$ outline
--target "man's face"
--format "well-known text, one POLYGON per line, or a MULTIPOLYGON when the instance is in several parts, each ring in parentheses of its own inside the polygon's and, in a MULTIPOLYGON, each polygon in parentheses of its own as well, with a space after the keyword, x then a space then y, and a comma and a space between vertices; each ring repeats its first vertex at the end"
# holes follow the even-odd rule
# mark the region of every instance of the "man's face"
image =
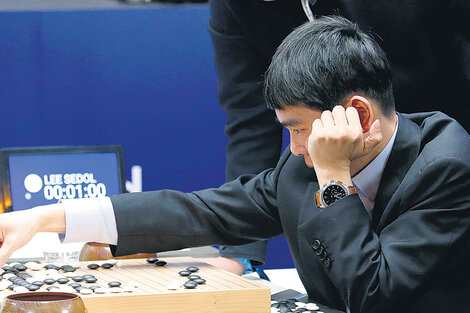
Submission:
POLYGON ((290 148, 292 153, 297 156, 303 155, 305 162, 308 167, 313 168, 313 164, 308 152, 307 146, 308 144, 308 138, 311 132, 313 121, 320 118, 322 112, 319 110, 310 109, 301 105, 297 105, 295 106, 289 106, 282 110, 275 110, 277 118, 281 124, 289 130, 290 134, 290 148))

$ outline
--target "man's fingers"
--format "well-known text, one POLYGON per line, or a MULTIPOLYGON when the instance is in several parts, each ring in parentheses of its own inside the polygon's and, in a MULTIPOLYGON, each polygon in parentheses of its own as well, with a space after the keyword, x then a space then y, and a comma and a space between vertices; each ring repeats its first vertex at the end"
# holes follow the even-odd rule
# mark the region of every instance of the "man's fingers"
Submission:
POLYGON ((346 109, 346 113, 347 123, 352 127, 357 127, 362 128, 361 123, 358 112, 357 111, 354 107, 349 107, 346 109))
POLYGON ((347 121, 344 107, 340 105, 338 105, 333 108, 332 113, 334 119, 334 123, 337 125, 342 126, 346 126, 348 125, 348 121, 347 121))
POLYGON ((4 267, 3 266, 7 261, 15 249, 14 248, 12 242, 11 244, 8 239, 1 243, 0 254, 0 267, 4 267))
POLYGON ((369 153, 376 145, 382 141, 382 135, 381 131, 380 122, 379 120, 375 120, 372 124, 369 131, 369 135, 364 139, 364 153, 369 153))

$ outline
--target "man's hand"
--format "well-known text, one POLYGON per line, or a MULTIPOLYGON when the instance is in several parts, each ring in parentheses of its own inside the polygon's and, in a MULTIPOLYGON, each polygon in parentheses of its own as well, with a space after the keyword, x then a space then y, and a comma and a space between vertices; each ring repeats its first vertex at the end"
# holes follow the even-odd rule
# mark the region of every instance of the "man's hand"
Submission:
POLYGON ((350 171, 351 161, 370 153, 373 149, 382 139, 379 120, 375 120, 370 127, 368 134, 363 134, 363 130, 357 110, 353 107, 349 107, 345 110, 343 106, 335 106, 332 111, 324 111, 319 119, 315 120, 312 125, 312 131, 308 140, 308 150, 316 172, 320 186, 333 179, 340 180, 346 184, 352 184, 350 171))
POLYGON ((13 252, 22 247, 31 240, 32 237, 38 232, 52 232, 65 233, 65 217, 62 205, 58 204, 54 204, 48 206, 38 207, 28 210, 16 212, 0 214, 0 267, 4 265, 13 252))

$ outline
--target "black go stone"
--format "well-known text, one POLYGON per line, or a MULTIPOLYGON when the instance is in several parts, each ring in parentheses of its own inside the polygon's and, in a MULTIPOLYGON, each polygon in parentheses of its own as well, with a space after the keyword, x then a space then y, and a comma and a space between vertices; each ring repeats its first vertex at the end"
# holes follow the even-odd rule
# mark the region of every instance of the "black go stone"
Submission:
POLYGON ((179 275, 182 276, 187 276, 191 275, 191 272, 186 270, 183 270, 179 272, 179 275))
POLYGON ((28 268, 23 264, 16 264, 13 266, 16 270, 20 271, 24 271, 28 268))
POLYGON ((40 287, 44 285, 44 282, 42 281, 35 281, 31 283, 34 285, 36 285, 40 287))
POLYGON ((188 289, 193 289, 197 287, 197 283, 193 281, 188 281, 184 283, 184 287, 188 289))
POLYGON ((76 269, 70 266, 71 267, 67 267, 61 269, 65 272, 75 272, 76 270, 76 269))
POLYGON ((199 275, 189 275, 188 278, 189 280, 193 280, 201 278, 199 275))
POLYGON ((109 287, 120 287, 121 285, 121 283, 116 281, 112 281, 114 282, 110 282, 108 283, 109 287))
POLYGON ((98 266, 100 265, 96 264, 92 263, 94 264, 89 264, 87 267, 90 269, 94 270, 100 267, 98 266))
POLYGON ((25 287, 30 291, 36 291, 40 289, 40 287, 36 285, 32 284, 30 284, 27 286, 25 287))
POLYGON ((158 259, 156 258, 147 258, 146 260, 147 262, 152 264, 158 261, 158 259))
POLYGON ((44 265, 44 268, 49 269, 60 270, 60 267, 56 265, 52 264, 48 264, 44 265))
POLYGON ((70 283, 69 286, 75 289, 82 286, 81 285, 81 284, 74 282, 76 283, 70 283))
POLYGON ((157 266, 163 266, 167 265, 167 262, 162 260, 158 260, 160 261, 156 261, 155 264, 157 266))
POLYGON ((26 273, 19 273, 17 276, 23 279, 30 278, 32 277, 30 274, 26 273))
POLYGON ((186 270, 193 273, 198 271, 199 269, 198 267, 192 266, 191 267, 187 267, 186 270))
POLYGON ((81 276, 76 276, 72 277, 72 280, 76 282, 80 282, 83 281, 84 278, 81 276))
POLYGON ((22 281, 18 283, 17 284, 23 287, 26 287, 30 285, 30 283, 25 281, 22 281))
POLYGON ((65 284, 69 282, 70 280, 67 278, 61 278, 57 279, 57 282, 61 284, 65 284))
POLYGON ((7 279, 10 281, 13 282, 20 280, 23 280, 20 278, 15 276, 13 276, 7 279))
POLYGON ((309 310, 305 308, 299 308, 295 310, 294 313, 298 313, 309 312, 309 310))
POLYGON ((94 277, 88 277, 83 280, 87 283, 94 283, 98 280, 94 277))
POLYGON ((45 284, 50 285, 54 284, 56 281, 56 280, 49 278, 47 279, 45 279, 44 282, 45 284))
POLYGON ((94 290, 102 287, 95 285, 91 286, 88 287, 88 288, 94 291, 94 290))
POLYGON ((7 287, 7 288, 11 290, 15 289, 14 288, 19 286, 20 285, 12 284, 7 287))
POLYGON ((5 272, 10 271, 13 269, 11 266, 6 266, 8 265, 2 267, 2 268, 5 272))
POLYGON ((202 278, 200 278, 192 280, 198 284, 198 285, 203 284, 205 284, 206 280, 202 278))
POLYGON ((113 267, 113 264, 107 263, 105 263, 100 266, 105 269, 109 269, 113 267))
POLYGON ((280 313, 285 313, 292 312, 292 310, 285 304, 280 304, 280 307, 279 305, 278 309, 280 313))
POLYGON ((59 289, 59 287, 55 286, 50 286, 46 288, 47 291, 51 291, 53 289, 59 289))

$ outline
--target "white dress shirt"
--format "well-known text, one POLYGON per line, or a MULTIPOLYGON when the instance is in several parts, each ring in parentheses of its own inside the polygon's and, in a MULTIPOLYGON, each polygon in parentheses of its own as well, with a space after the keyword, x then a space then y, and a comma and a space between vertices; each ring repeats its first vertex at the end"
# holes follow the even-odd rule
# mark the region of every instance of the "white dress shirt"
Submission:
MULTIPOLYGON (((116 245, 118 241, 118 235, 114 212, 111 201, 109 197, 101 197, 99 198, 62 200, 65 209, 66 225, 66 235, 59 235, 62 243, 81 242, 98 242, 116 245)), ((357 192, 369 215, 374 205, 378 187, 384 169, 392 149, 393 144, 395 140, 398 124, 393 135, 385 147, 378 156, 361 171, 352 178, 353 184, 357 192)))

